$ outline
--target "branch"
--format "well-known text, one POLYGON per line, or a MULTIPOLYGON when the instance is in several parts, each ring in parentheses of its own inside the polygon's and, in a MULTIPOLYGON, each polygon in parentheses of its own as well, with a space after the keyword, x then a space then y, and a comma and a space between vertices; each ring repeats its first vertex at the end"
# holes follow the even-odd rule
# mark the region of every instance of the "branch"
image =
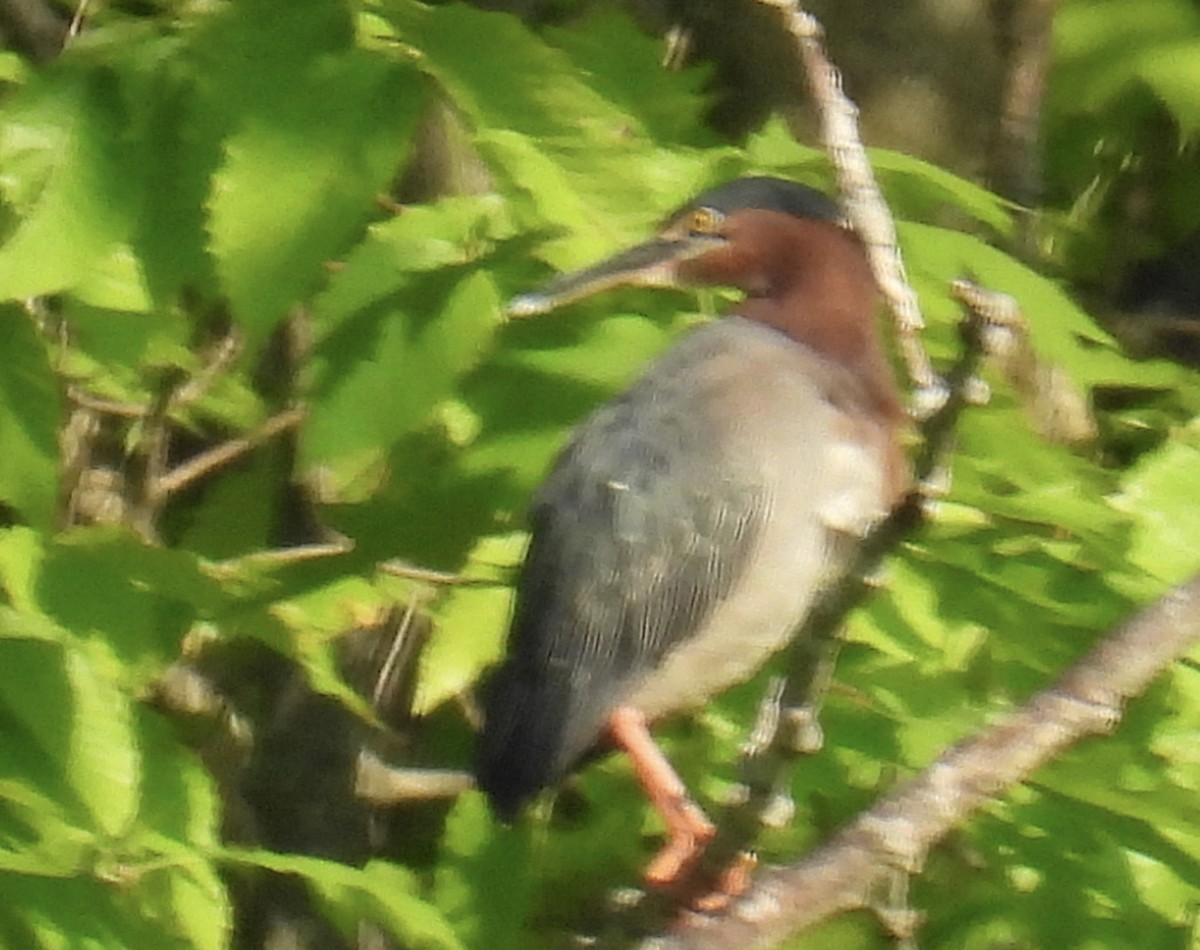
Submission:
POLYGON ((227 440, 154 479, 149 492, 156 501, 178 492, 218 469, 245 455, 254 449, 282 433, 298 426, 305 418, 305 408, 294 407, 273 416, 257 427, 244 435, 227 440))
POLYGON ((442 799, 454 799, 474 786, 474 776, 467 771, 390 766, 369 749, 359 753, 355 775, 355 794, 362 801, 378 806, 394 806, 399 804, 442 799))
POLYGON ((753 843, 761 827, 773 824, 781 806, 790 814, 788 791, 792 768, 799 755, 818 751, 823 743, 817 715, 832 671, 840 632, 849 613, 864 601, 872 589, 872 580, 885 557, 923 522, 936 471, 949 454, 959 414, 972 401, 976 369, 983 355, 1020 329, 1019 314, 1011 298, 982 289, 966 281, 958 281, 953 290, 968 311, 962 325, 963 347, 958 361, 945 378, 947 400, 922 424, 923 440, 915 465, 915 488, 855 546, 851 563, 820 593, 787 650, 788 679, 771 690, 760 707, 759 720, 739 765, 741 792, 718 822, 718 835, 706 851, 704 872, 710 876, 717 874, 753 843))
POLYGON ((1027 321, 1018 311, 1014 302, 1012 306, 1011 332, 1003 345, 991 348, 995 364, 1015 392, 1028 419, 1039 436, 1050 442, 1066 445, 1086 444, 1097 437, 1098 428, 1086 394, 1079 389, 1064 369, 1039 355, 1032 343, 1027 321))
POLYGON ((1061 678, 997 724, 950 749, 912 781, 898 789, 839 831, 825 846, 794 865, 763 871, 740 901, 720 918, 690 917, 671 934, 646 945, 657 950, 718 950, 769 947, 835 914, 869 906, 872 892, 899 869, 905 873, 919 870, 930 848, 1002 791, 1022 781, 1084 737, 1110 733, 1121 717, 1124 702, 1142 693, 1153 679, 1200 641, 1200 578, 1199 574, 1136 615, 1069 669, 1061 678))
POLYGON ((913 398, 918 416, 925 416, 943 401, 946 395, 917 336, 924 325, 916 295, 907 280, 893 221, 880 191, 858 133, 856 105, 843 93, 841 72, 827 58, 822 44, 824 32, 818 20, 791 0, 759 0, 781 11, 785 27, 796 42, 812 96, 819 110, 822 140, 833 164, 847 217, 866 247, 876 281, 895 320, 898 343, 914 388, 913 398))

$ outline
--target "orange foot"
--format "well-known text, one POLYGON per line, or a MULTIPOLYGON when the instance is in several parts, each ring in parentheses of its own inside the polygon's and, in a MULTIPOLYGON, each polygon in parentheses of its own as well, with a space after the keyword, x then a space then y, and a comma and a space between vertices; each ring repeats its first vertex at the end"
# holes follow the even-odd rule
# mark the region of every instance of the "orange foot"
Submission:
POLYGON ((741 855, 731 866, 715 876, 704 871, 701 860, 717 829, 688 795, 685 787, 650 735, 643 715, 637 709, 620 707, 609 716, 609 731, 615 742, 629 754, 640 783, 666 826, 668 841, 644 872, 646 883, 655 889, 669 893, 681 902, 700 910, 719 910, 746 889, 755 861, 751 855, 741 855))

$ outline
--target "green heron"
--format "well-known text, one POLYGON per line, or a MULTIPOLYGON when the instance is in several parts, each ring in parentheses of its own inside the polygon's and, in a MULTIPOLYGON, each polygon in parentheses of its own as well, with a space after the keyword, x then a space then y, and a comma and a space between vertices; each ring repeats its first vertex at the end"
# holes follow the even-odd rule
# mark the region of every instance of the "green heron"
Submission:
POLYGON ((518 586, 506 657, 487 691, 477 779, 499 817, 511 821, 529 799, 577 767, 589 752, 607 741, 629 753, 639 780, 666 824, 668 843, 645 872, 652 885, 674 882, 701 851, 714 830, 654 743, 647 723, 700 706, 719 692, 750 677, 801 623, 819 588, 848 556, 852 543, 900 497, 908 474, 897 436, 906 419, 874 320, 878 294, 864 250, 829 198, 790 181, 754 176, 707 191, 669 217, 658 237, 592 267, 557 279, 510 304, 513 315, 534 315, 614 285, 726 285, 747 295, 727 316, 695 329, 655 362, 632 388, 594 413, 576 430, 531 504, 531 539, 518 586))

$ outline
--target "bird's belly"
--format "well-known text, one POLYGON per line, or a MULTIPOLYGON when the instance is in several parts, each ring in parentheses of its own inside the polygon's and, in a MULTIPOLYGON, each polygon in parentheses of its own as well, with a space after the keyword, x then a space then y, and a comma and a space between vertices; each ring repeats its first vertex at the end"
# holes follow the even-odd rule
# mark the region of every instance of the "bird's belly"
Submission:
POLYGON ((712 611, 698 632, 668 652, 658 667, 630 693, 627 703, 653 719, 698 707, 727 688, 750 678, 774 652, 783 647, 804 617, 816 591, 829 572, 831 530, 812 523, 811 501, 797 496, 777 501, 748 569, 729 594, 712 611), (810 528, 798 532, 795 525, 807 522, 810 528))

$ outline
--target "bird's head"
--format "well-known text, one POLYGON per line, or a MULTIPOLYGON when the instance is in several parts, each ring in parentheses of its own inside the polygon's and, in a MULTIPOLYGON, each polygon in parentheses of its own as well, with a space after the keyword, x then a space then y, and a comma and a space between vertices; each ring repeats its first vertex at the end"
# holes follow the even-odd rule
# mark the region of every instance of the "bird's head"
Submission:
POLYGON ((516 297, 508 307, 510 315, 531 317, 617 286, 669 287, 730 286, 745 292, 746 298, 732 308, 731 313, 770 325, 808 347, 868 378, 892 411, 894 387, 874 321, 878 292, 863 246, 846 224, 839 207, 822 193, 797 183, 773 177, 742 178, 706 191, 670 215, 655 237, 592 266, 558 277, 536 290, 516 297))

